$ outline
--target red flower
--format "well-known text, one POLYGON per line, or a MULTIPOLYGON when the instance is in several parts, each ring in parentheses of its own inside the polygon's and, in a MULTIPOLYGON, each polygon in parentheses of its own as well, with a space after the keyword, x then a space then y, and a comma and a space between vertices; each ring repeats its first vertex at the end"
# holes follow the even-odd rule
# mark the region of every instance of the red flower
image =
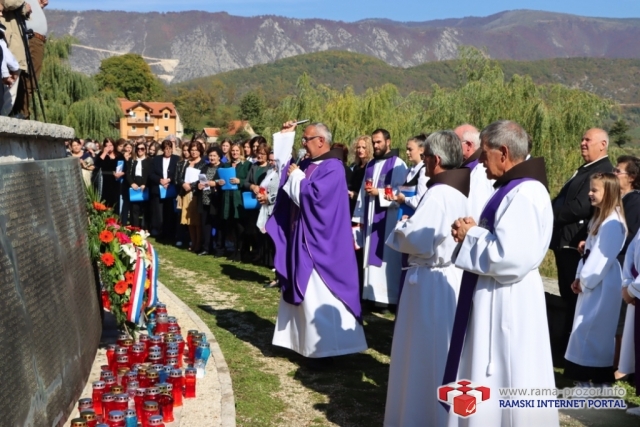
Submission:
POLYGON ((134 280, 134 273, 132 272, 125 272, 125 282, 132 285, 134 280))
POLYGON ((118 294, 121 295, 125 293, 129 286, 125 281, 120 281, 116 283, 114 287, 114 291, 118 294))
POLYGON ((103 290, 101 295, 102 299, 102 302, 104 309, 109 310, 111 309, 111 306, 108 294, 107 292, 103 290))
POLYGON ((103 230, 99 235, 99 238, 102 243, 108 244, 112 242, 114 238, 114 237, 113 233, 107 230, 103 230))
POLYGON ((140 227, 128 226, 124 227, 128 230, 136 232, 134 231, 140 231, 141 229, 140 227))
POLYGON ((131 302, 129 301, 128 301, 122 304, 122 311, 126 314, 128 314, 129 311, 131 306, 131 302))
POLYGON ((100 211, 105 211, 108 209, 104 204, 97 202, 93 202, 93 206, 95 210, 100 211))
POLYGON ((113 266, 115 262, 115 258, 114 257, 111 253, 108 252, 101 255, 101 259, 102 263, 108 267, 109 267, 113 266))
POLYGON ((118 221, 114 218, 112 217, 110 217, 105 219, 105 225, 108 226, 116 226, 118 225, 118 221))
POLYGON ((131 243, 131 240, 127 234, 120 232, 116 232, 116 237, 118 240, 120 244, 124 244, 131 243))

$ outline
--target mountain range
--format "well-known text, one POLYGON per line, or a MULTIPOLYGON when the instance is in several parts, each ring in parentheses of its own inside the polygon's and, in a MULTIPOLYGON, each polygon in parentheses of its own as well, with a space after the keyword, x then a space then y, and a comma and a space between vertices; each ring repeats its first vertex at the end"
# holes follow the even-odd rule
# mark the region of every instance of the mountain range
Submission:
POLYGON ((273 62, 281 59, 314 52, 337 50, 359 53, 377 58, 392 66, 407 68, 430 62, 454 59, 461 44, 484 48, 493 59, 538 60, 548 58, 588 57, 601 58, 640 58, 640 19, 594 18, 547 12, 524 10, 507 11, 485 17, 471 17, 420 22, 398 22, 381 19, 365 20, 351 23, 317 19, 295 19, 277 16, 238 17, 227 14, 195 11, 168 13, 139 13, 112 11, 75 11, 46 10, 50 33, 58 36, 69 34, 78 39, 70 62, 74 69, 89 74, 96 73, 103 58, 126 53, 140 53, 151 66, 153 72, 166 82, 178 82, 273 62))

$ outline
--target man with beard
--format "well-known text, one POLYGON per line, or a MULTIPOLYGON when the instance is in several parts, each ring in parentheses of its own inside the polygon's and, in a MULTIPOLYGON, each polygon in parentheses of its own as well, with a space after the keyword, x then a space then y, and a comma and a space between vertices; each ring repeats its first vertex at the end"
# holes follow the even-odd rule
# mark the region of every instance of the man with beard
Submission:
POLYGON ((359 225, 363 242, 359 242, 364 251, 364 276, 363 299, 375 301, 377 306, 384 307, 398 302, 401 270, 401 254, 384 244, 396 225, 398 213, 398 205, 392 201, 405 181, 408 169, 405 163, 397 156, 397 150, 391 150, 391 140, 389 132, 383 129, 376 129, 372 135, 374 158, 366 165, 364 181, 359 194, 352 221, 359 225))

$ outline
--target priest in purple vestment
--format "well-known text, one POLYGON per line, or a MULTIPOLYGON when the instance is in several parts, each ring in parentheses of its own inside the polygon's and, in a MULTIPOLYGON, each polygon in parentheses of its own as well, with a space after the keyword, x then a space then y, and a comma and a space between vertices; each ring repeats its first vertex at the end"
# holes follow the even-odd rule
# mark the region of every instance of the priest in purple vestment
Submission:
MULTIPOLYGON (((287 171, 282 174, 282 184, 276 200, 274 212, 266 226, 267 231, 274 241, 276 250, 274 263, 278 280, 282 287, 282 293, 273 341, 274 345, 289 348, 306 357, 317 359, 359 352, 367 349, 362 323, 357 268, 350 221, 349 201, 341 150, 331 150, 331 133, 324 124, 316 123, 306 127, 301 141, 310 156, 298 165, 290 164, 287 171)), ((295 121, 283 124, 282 133, 295 131, 295 121)))

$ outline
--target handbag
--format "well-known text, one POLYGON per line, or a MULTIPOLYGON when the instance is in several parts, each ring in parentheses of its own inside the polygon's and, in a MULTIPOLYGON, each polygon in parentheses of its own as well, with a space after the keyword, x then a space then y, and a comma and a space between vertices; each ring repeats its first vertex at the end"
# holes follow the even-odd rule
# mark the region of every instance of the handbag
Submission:
POLYGON ((247 192, 243 192, 242 195, 243 205, 246 210, 250 210, 257 209, 259 206, 256 195, 252 192, 251 191, 247 192))
POLYGON ((139 190, 134 190, 133 188, 129 188, 129 190, 130 202, 134 203, 135 202, 139 202, 148 201, 149 197, 149 192, 147 187, 143 190, 137 189, 139 190))
POLYGON ((177 196, 177 192, 176 188, 174 184, 169 184, 167 188, 161 185, 159 185, 159 189, 160 199, 174 198, 177 196))

